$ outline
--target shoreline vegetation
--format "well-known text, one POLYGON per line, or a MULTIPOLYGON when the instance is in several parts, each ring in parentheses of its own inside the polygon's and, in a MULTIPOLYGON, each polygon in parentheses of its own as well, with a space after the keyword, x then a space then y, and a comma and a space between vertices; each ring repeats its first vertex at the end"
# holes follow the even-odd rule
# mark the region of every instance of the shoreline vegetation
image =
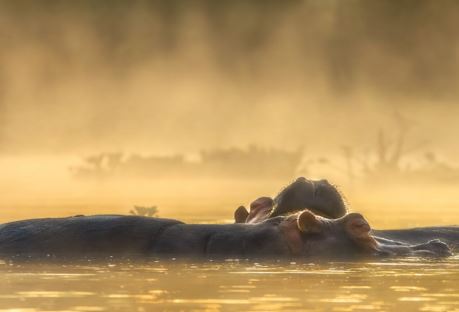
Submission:
MULTIPOLYGON (((231 147, 205 150, 191 156, 181 153, 166 155, 103 152, 84 157, 81 163, 70 167, 73 178, 81 180, 137 179, 179 179, 268 180, 290 181, 298 176, 313 176, 322 170, 343 175, 346 184, 361 183, 377 184, 382 183, 402 184, 406 183, 415 184, 459 184, 459 166, 439 158, 435 152, 427 150, 415 153, 419 144, 406 144, 405 135, 401 132, 391 141, 382 130, 378 134, 374 147, 359 150, 347 145, 339 146, 339 152, 332 156, 310 155, 302 147, 292 151, 275 148, 269 148, 251 145, 246 148, 231 147)), ((321 174, 320 178, 334 179, 321 174)))

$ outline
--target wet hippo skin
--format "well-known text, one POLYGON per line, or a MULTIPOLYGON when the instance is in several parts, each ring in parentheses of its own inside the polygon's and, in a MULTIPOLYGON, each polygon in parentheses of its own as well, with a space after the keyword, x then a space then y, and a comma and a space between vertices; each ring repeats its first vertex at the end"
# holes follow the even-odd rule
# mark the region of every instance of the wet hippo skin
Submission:
MULTIPOLYGON (((101 215, 63 218, 32 219, 7 223, 0 226, 0 255, 7 256, 32 257, 54 256, 59 257, 97 257, 102 256, 141 257, 145 256, 224 257, 289 257, 298 255, 291 251, 284 232, 289 229, 293 232, 300 232, 297 223, 287 222, 293 218, 282 217, 274 218, 266 222, 253 225, 249 224, 185 224, 176 220, 133 216, 101 215)), ((302 244, 300 238, 293 243, 302 244)))
POLYGON ((178 221, 169 219, 155 219, 133 216, 109 215, 100 215, 98 216, 79 216, 64 218, 48 218, 17 221, 0 225, 0 255, 12 256, 17 255, 38 255, 43 256, 59 254, 70 256, 93 255, 93 256, 114 254, 119 255, 143 254, 147 252, 150 245, 150 240, 154 240, 158 236, 170 225, 182 224, 178 221))
POLYGON ((440 240, 449 245, 453 252, 459 252, 459 226, 455 225, 449 226, 436 226, 405 229, 383 230, 373 230, 372 233, 378 241, 389 244, 393 243, 404 244, 416 244, 430 240, 440 240))
POLYGON ((316 215, 307 209, 292 215, 273 217, 265 221, 253 224, 185 224, 177 220, 134 216, 103 215, 23 220, 0 225, 0 256, 22 258, 78 258, 123 257, 132 258, 143 257, 214 258, 267 258, 271 259, 290 258, 310 259, 315 258, 327 259, 418 254, 422 255, 443 256, 449 255, 449 248, 439 241, 434 249, 431 242, 424 242, 411 246, 399 246, 389 249, 381 247, 370 234, 371 228, 361 214, 351 213, 337 219, 329 219, 316 215))

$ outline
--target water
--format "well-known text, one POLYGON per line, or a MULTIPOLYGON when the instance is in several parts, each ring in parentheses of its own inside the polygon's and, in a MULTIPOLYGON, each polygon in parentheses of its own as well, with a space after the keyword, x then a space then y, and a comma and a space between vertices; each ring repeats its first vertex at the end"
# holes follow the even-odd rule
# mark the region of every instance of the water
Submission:
POLYGON ((118 263, 114 262, 96 263, 89 262, 74 264, 0 263, 0 311, 155 311, 159 310, 178 311, 188 310, 219 311, 241 310, 246 311, 294 310, 309 311, 385 311, 389 310, 406 311, 459 311, 459 255, 445 260, 430 260, 413 258, 370 262, 336 262, 314 263, 282 262, 256 262, 245 260, 186 262, 178 260, 118 263))

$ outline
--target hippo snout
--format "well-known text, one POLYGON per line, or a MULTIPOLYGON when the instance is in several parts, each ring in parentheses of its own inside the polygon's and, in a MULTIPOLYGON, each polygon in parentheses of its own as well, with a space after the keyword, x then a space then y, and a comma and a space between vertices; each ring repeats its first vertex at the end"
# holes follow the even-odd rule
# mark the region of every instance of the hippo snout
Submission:
POLYGON ((428 245, 430 250, 436 255, 442 257, 447 256, 451 256, 452 254, 452 252, 449 246, 444 242, 438 239, 435 239, 428 241, 427 244, 428 245))

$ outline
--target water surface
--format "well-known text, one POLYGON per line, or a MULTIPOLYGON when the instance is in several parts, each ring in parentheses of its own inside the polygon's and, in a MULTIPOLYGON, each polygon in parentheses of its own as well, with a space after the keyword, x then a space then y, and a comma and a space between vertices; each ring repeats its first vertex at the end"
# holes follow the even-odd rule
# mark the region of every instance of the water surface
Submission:
POLYGON ((0 311, 112 311, 195 310, 216 311, 225 310, 261 311, 280 310, 325 311, 385 311, 389 310, 406 311, 416 310, 425 311, 459 311, 459 256, 443 260, 433 260, 412 258, 380 261, 306 263, 273 261, 260 263, 247 260, 184 262, 176 259, 141 262, 122 262, 109 261, 102 263, 85 262, 76 264, 39 263, 20 263, 0 262, 0 272, 2 279, 0 286, 0 311))

